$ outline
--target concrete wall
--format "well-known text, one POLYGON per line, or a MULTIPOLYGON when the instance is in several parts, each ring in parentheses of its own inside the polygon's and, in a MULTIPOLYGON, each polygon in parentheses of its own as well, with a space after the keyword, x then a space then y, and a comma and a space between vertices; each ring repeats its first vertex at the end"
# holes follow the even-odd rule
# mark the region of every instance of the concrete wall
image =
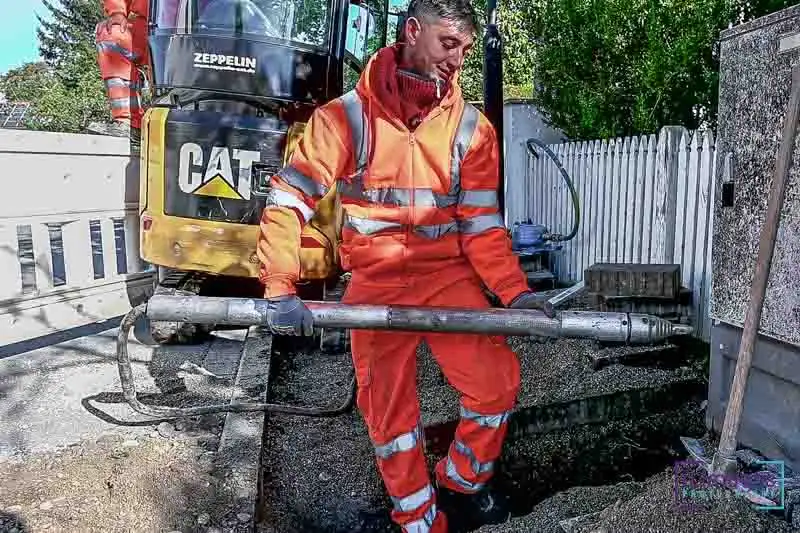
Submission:
POLYGON ((0 346, 13 343, 124 314, 132 304, 142 300, 152 285, 152 274, 144 271, 138 249, 138 158, 131 158, 127 140, 109 137, 0 129, 0 166, 3 170, 5 187, 0 197, 0 346))

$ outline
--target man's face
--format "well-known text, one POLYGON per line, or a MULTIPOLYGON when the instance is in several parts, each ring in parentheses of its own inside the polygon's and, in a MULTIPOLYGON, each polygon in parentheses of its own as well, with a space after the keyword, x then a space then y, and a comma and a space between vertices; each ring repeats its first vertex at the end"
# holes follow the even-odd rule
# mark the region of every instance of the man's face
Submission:
POLYGON ((424 20, 414 18, 407 20, 406 33, 406 41, 408 45, 408 58, 411 63, 411 67, 419 73, 435 76, 444 81, 450 81, 455 73, 462 68, 466 56, 473 46, 474 42, 474 36, 468 25, 446 19, 424 20))

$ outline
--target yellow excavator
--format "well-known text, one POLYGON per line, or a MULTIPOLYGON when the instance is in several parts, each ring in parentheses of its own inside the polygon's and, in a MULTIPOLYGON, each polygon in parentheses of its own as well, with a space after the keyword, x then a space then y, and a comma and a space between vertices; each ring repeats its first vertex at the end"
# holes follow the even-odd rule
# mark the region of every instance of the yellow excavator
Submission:
MULTIPOLYGON (((269 197, 268 180, 288 159, 314 109, 352 89, 368 57, 379 48, 394 41, 402 25, 404 4, 390 5, 390 0, 180 0, 176 16, 175 0, 152 0, 148 34, 154 96, 142 124, 140 192, 140 256, 159 271, 154 294, 241 296, 260 296, 256 250, 259 218, 269 197)), ((302 233, 300 292, 309 297, 335 298, 340 277, 337 252, 342 211, 331 194, 302 233)), ((209 326, 176 322, 150 322, 150 334, 157 343, 183 343, 200 341, 209 333, 209 326)))

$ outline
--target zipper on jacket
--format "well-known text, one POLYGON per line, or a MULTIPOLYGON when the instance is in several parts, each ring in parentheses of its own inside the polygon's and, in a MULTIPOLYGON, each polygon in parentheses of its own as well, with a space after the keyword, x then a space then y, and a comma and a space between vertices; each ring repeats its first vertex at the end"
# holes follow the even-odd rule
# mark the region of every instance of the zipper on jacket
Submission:
POLYGON ((416 140, 414 131, 409 131, 409 145, 411 165, 410 167, 411 177, 411 183, 409 199, 410 201, 410 223, 407 228, 407 240, 411 238, 411 234, 413 231, 414 222, 416 219, 416 206, 415 208, 416 200, 416 187, 417 183, 414 164, 415 164, 415 150, 416 140))

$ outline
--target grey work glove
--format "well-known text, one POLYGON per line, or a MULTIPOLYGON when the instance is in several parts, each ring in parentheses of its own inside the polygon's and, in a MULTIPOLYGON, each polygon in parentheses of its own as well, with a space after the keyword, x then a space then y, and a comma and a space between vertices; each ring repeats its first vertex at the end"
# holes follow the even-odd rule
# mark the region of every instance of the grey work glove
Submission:
MULTIPOLYGON (((547 300, 544 296, 536 294, 532 291, 528 291, 522 293, 511 301, 508 307, 512 309, 535 309, 542 310, 548 318, 553 318, 554 312, 552 306, 546 305, 547 300)), ((547 343, 548 337, 540 335, 528 335, 527 338, 536 343, 547 343)))
POLYGON ((553 311, 552 306, 547 306, 546 303, 548 299, 531 291, 527 291, 522 293, 509 303, 509 308, 514 309, 536 309, 544 311, 547 316, 551 318, 553 317, 553 311))
POLYGON ((300 299, 295 294, 268 299, 267 314, 267 326, 272 334, 300 336, 312 336, 314 328, 313 321, 313 316, 311 312, 300 299))

